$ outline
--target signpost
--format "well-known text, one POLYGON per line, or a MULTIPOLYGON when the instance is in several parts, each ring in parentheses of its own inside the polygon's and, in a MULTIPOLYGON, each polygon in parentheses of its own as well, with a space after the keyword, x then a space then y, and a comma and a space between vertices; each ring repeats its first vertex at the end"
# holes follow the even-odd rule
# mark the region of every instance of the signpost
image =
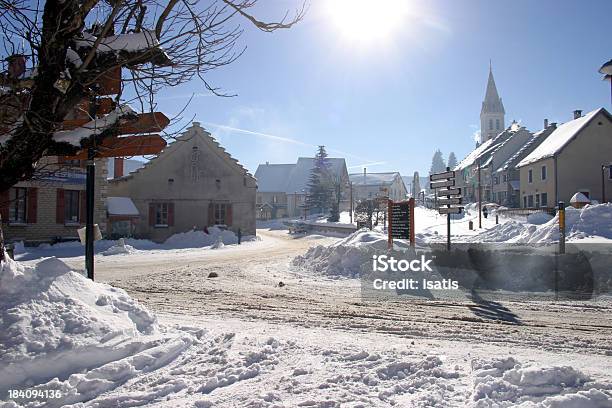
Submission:
POLYGON ((411 245, 415 246, 414 212, 415 202, 413 197, 407 201, 393 202, 392 200, 388 200, 388 239, 389 249, 392 249, 393 245, 393 239, 404 239, 409 240, 411 245))
POLYGON ((447 250, 450 251, 451 245, 451 214, 460 214, 463 208, 463 207, 452 206, 462 204, 461 189, 455 187, 455 172, 451 171, 449 167, 447 167, 445 172, 438 173, 430 175, 430 188, 436 190, 436 196, 442 197, 437 200, 437 208, 440 214, 447 214, 447 250))

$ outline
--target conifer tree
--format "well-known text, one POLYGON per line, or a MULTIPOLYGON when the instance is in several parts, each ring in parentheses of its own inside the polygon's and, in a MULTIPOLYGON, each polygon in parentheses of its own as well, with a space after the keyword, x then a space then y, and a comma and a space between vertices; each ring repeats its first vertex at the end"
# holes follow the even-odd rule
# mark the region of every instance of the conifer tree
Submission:
POLYGON ((433 155, 432 162, 429 174, 430 173, 431 174, 443 172, 446 170, 446 166, 442 153, 438 148, 433 155))
POLYGON ((447 165, 452 171, 458 164, 456 156, 454 152, 450 152, 447 163, 447 165))
POLYGON ((314 159, 314 165, 308 183, 308 192, 306 198, 306 203, 311 213, 321 213, 326 211, 330 208, 332 195, 332 189, 333 187, 330 182, 330 165, 327 153, 324 146, 319 146, 319 149, 314 159))

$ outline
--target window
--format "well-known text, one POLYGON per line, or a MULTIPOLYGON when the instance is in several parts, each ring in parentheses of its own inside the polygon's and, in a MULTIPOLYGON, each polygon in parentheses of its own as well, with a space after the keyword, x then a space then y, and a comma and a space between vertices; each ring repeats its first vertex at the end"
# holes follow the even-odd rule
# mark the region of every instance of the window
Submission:
POLYGON ((546 166, 542 166, 541 169, 541 179, 542 181, 546 180, 547 176, 547 170, 546 166))
POLYGON ((525 196, 523 196, 523 207, 526 208, 527 208, 527 197, 525 196))
POLYGON ((505 173, 503 176, 503 182, 507 182, 507 176, 505 173))
POLYGON ((534 170, 530 169, 528 171, 528 183, 532 183, 533 181, 533 171, 534 170))
POLYGON ((491 119, 489 119, 489 129, 492 130, 493 128, 493 120, 491 119))
POLYGON ((10 203, 9 208, 9 221, 15 223, 27 223, 26 214, 27 188, 11 188, 9 194, 10 203))
POLYGON ((541 193, 541 205, 542 207, 546 207, 548 206, 547 197, 547 193, 541 193))
POLYGON ((70 223, 78 223, 79 221, 80 194, 80 191, 76 190, 65 190, 64 195, 64 221, 70 223))
POLYGON ((608 168, 608 177, 611 181, 612 179, 612 165, 609 165, 608 168))
POLYGON ((155 206, 155 225, 162 226, 167 226, 168 224, 168 220, 169 208, 168 203, 156 203, 155 206))
POLYGON ((536 194, 535 197, 535 206, 536 208, 540 207, 540 194, 536 194))
POLYGON ((213 225, 227 225, 230 223, 228 215, 229 209, 230 204, 222 203, 213 203, 213 225))
POLYGON ((533 195, 529 195, 527 198, 527 204, 528 208, 533 208, 534 203, 534 199, 533 195))
POLYGON ((500 177, 496 176, 494 178, 494 182, 497 186, 499 183, 499 178, 500 177))
POLYGON ((496 129, 499 130, 500 128, 500 120, 498 119, 496 119, 496 129))

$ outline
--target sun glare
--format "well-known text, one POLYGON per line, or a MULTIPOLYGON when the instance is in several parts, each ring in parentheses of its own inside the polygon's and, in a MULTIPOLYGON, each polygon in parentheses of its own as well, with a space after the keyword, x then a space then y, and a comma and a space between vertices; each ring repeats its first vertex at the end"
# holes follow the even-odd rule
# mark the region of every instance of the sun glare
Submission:
POLYGON ((408 12, 408 0, 381 0, 374 2, 370 0, 327 0, 327 10, 333 23, 343 38, 351 43, 368 44, 383 42, 390 39, 400 29, 402 24, 405 23, 408 12))

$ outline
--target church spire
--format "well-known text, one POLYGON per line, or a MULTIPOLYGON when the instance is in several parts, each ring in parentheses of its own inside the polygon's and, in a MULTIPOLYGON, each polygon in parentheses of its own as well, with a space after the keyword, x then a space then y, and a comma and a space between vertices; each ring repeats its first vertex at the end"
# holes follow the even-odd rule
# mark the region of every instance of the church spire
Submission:
POLYGON ((502 100, 499 96, 496 86, 492 70, 492 63, 490 59, 489 64, 489 72, 487 85, 484 100, 482 104, 480 116, 481 122, 480 144, 487 140, 493 138, 503 130, 505 126, 504 119, 505 111, 502 100))
POLYGON ((487 85, 485 96, 485 98, 482 104, 482 108, 481 113, 500 113, 504 114, 505 112, 502 101, 498 93, 493 75, 492 68, 492 64, 490 59, 490 67, 487 85))

